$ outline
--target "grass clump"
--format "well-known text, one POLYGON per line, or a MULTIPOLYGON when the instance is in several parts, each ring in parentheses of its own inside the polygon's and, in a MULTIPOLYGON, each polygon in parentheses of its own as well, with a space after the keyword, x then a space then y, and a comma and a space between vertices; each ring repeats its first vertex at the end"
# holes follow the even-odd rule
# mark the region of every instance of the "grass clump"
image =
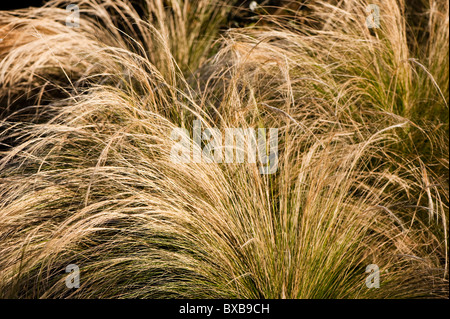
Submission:
POLYGON ((57 0, 41 7, 0 13, 0 99, 2 106, 0 121, 0 296, 21 298, 448 298, 448 1, 417 1, 408 6, 403 0, 369 1, 380 6, 380 28, 368 29, 366 22, 368 0, 283 2, 278 9, 259 7, 257 23, 226 30, 232 4, 205 0, 145 0, 138 6, 128 1, 71 1, 80 7, 80 26, 72 29, 65 24, 67 2, 57 0), (192 122, 199 118, 205 128, 278 128, 279 152, 277 173, 261 176, 257 165, 249 163, 198 163, 178 164, 171 162, 171 131, 179 126, 192 131, 192 122), (65 266, 74 263, 81 267, 81 288, 72 291, 65 286, 65 266), (371 263, 380 266, 381 289, 367 289, 365 268, 371 263))

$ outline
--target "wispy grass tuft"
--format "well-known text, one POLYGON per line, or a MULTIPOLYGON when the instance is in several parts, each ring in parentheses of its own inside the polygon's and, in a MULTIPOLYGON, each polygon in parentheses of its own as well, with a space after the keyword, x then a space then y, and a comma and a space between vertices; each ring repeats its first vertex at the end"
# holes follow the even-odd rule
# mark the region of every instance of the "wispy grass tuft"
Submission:
POLYGON ((93 0, 71 1, 80 7, 80 27, 66 27, 66 1, 57 0, 41 7, 0 13, 0 123, 0 297, 13 298, 448 298, 448 99, 448 1, 418 1, 411 7, 402 0, 376 0, 310 1, 302 6, 287 5, 276 10, 259 8, 259 21, 246 27, 224 30, 233 2, 145 0, 140 7, 126 0, 97 1, 93 0), (279 162, 276 174, 260 176, 257 164, 198 163, 178 164, 171 162, 171 131, 179 126, 191 131, 193 120, 200 119, 204 128, 279 128, 279 162), (81 268, 80 289, 67 289, 65 267, 75 263, 81 268), (377 264, 381 272, 379 289, 366 288, 366 265, 377 264), (366 23, 368 2, 380 6, 380 29, 368 29, 366 23))

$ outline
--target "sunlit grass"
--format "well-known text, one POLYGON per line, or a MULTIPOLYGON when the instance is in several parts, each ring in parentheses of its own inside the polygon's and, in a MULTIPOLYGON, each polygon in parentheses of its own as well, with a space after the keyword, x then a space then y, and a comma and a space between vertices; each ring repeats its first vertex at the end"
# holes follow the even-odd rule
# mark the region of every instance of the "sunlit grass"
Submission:
POLYGON ((448 298, 448 1, 424 1, 406 9, 405 1, 309 1, 301 20, 292 9, 260 10, 260 21, 247 27, 225 30, 232 4, 206 0, 190 1, 146 0, 138 12, 127 0, 101 1, 79 1, 80 27, 66 27, 65 1, 54 1, 42 8, 0 13, 0 98, 2 110, 0 120, 0 296, 30 298, 394 298, 448 298), (230 128, 279 128, 279 166, 275 175, 260 175, 257 164, 172 163, 170 131, 179 126, 191 130, 194 119, 201 119, 205 127, 230 128), (81 287, 73 291, 65 286, 67 264, 77 264, 81 271, 81 287), (381 8, 381 28, 367 29, 365 9, 369 2, 381 8), (381 288, 367 289, 365 268, 370 264, 379 265, 381 288))

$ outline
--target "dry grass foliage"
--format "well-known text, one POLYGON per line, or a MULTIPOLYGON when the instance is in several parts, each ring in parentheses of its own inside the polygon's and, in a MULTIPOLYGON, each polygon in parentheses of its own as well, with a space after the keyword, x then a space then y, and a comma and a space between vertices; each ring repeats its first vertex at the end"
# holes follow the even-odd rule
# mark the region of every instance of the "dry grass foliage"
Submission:
POLYGON ((65 26, 67 1, 54 0, 43 7, 0 13, 0 139, 0 296, 6 298, 347 298, 448 298, 448 78, 449 2, 444 0, 422 0, 409 4, 402 0, 375 0, 305 1, 306 18, 288 4, 271 15, 262 7, 258 22, 244 28, 224 29, 233 3, 207 0, 145 0, 138 8, 126 0, 79 0, 80 27, 65 26), (206 163, 174 164, 170 159, 172 128, 181 127, 191 130, 194 119, 200 119, 204 127, 279 128, 279 164, 277 174, 260 176, 257 165, 206 163), (65 267, 73 262, 81 268, 81 287, 73 291, 65 286, 65 267), (367 4, 378 4, 381 10, 381 29, 366 28, 367 4), (381 269, 380 289, 367 289, 365 268, 376 263, 381 269))

